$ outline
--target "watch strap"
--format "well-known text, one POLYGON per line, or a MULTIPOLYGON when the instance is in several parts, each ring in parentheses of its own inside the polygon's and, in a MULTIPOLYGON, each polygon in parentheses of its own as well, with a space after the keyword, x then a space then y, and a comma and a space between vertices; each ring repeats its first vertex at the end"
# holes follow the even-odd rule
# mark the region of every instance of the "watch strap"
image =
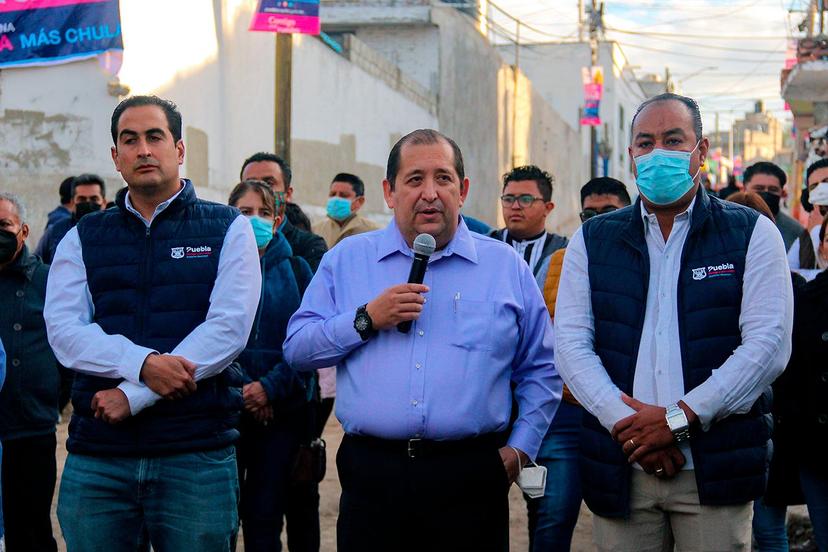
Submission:
POLYGON ((689 422, 683 409, 676 403, 674 403, 666 408, 665 416, 667 424, 677 443, 681 443, 688 440, 690 437, 690 431, 689 422))

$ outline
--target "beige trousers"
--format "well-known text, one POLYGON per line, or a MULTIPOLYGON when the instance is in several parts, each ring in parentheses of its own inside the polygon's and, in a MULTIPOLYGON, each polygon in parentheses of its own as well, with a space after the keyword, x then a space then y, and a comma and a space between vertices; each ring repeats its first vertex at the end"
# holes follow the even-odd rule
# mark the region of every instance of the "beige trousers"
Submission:
POLYGON ((672 479, 661 479, 634 468, 631 486, 631 515, 629 519, 594 516, 593 536, 598 550, 618 552, 666 552, 674 550, 678 552, 704 552, 749 551, 751 544, 752 503, 734 506, 700 506, 694 471, 685 469, 672 479))

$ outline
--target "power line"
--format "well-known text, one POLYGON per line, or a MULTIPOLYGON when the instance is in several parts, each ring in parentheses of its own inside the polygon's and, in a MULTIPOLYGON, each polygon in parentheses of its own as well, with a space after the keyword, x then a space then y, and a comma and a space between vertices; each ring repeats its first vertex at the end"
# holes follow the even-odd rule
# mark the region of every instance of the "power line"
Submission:
POLYGON ((791 37, 786 36, 768 36, 724 35, 716 34, 715 36, 683 33, 647 32, 632 31, 625 29, 620 29, 612 27, 605 27, 605 30, 617 32, 624 34, 645 36, 662 37, 694 38, 717 39, 739 39, 748 41, 769 40, 786 40, 791 37))
MULTIPOLYGON (((622 46, 640 49, 655 52, 679 56, 686 58, 693 58, 709 60, 738 61, 732 57, 726 57, 703 55, 689 54, 685 52, 667 50, 629 43, 623 43, 619 42, 622 46)), ((775 53, 777 53, 781 50, 777 49, 778 50, 771 51, 769 56, 775 53)), ((742 60, 743 61, 751 62, 758 60, 752 59, 742 60)), ((768 61, 765 57, 760 63, 768 61)), ((775 60, 774 63, 778 63, 775 60)))

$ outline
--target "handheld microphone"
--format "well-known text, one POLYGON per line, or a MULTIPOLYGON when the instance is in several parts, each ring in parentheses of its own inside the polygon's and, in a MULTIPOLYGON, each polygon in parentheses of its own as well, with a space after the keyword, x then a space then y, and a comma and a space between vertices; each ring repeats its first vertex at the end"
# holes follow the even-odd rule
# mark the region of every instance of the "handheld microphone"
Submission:
MULTIPOLYGON (((422 233, 417 236, 413 244, 414 257, 408 279, 408 283, 422 284, 430 255, 436 250, 436 243, 435 238, 428 234, 422 233)), ((408 333, 412 325, 412 321, 404 321, 397 325, 398 331, 402 333, 408 333)))

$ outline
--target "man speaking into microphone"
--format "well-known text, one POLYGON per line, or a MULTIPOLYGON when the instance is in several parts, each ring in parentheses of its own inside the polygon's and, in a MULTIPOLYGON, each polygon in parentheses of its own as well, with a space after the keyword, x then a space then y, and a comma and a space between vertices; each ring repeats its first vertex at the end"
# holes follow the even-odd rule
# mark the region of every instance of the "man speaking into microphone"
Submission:
POLYGON ((337 531, 338 551, 406 550, 508 550, 508 490, 522 468, 536 454, 560 400, 562 384, 554 365, 552 331, 543 299, 525 262, 507 244, 469 232, 459 213, 470 187, 458 144, 434 130, 417 130, 400 139, 390 152, 382 191, 395 216, 385 229, 350 237, 325 255, 301 305, 291 320, 283 350, 288 364, 301 371, 337 364, 337 415, 346 433, 336 459, 342 490, 337 531), (413 246, 419 234, 429 234, 436 242, 422 283, 404 283, 414 260, 413 246), (510 427, 512 383, 520 414, 510 427), (406 333, 396 326, 409 321, 412 328, 406 333))

